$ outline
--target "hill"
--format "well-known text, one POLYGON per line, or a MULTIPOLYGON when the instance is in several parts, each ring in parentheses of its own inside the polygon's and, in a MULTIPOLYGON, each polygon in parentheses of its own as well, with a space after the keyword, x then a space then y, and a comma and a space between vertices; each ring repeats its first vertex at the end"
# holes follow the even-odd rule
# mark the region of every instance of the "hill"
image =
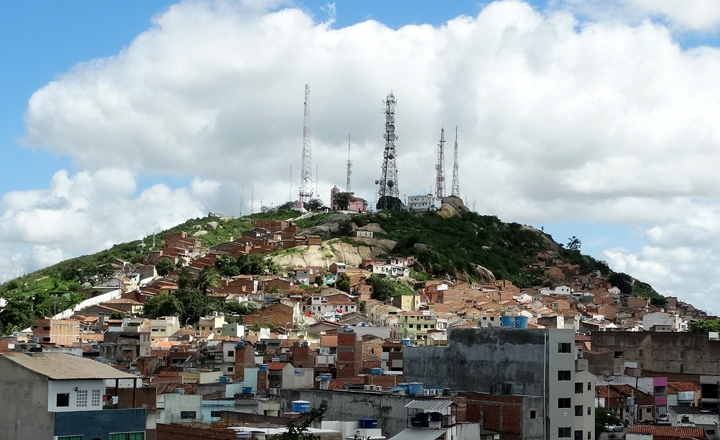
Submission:
POLYGON ((116 259, 138 264, 149 254, 154 239, 156 249, 162 247, 166 233, 181 231, 200 237, 205 248, 229 241, 251 228, 254 221, 298 219, 295 223, 306 231, 321 232, 325 239, 337 238, 313 249, 293 248, 276 252, 272 257, 281 266, 297 265, 302 262, 309 265, 328 265, 333 261, 344 261, 355 265, 359 259, 390 255, 416 257, 415 276, 421 278, 444 276, 478 282, 486 281, 489 276, 509 280, 519 287, 548 285, 549 280, 537 263, 539 253, 543 253, 577 265, 581 273, 596 271, 615 279, 613 283, 626 293, 652 298, 656 302, 663 302, 662 297, 646 283, 635 282, 630 275, 613 273, 606 263, 561 246, 551 236, 531 227, 503 222, 496 217, 458 210, 449 215, 387 211, 371 214, 348 214, 327 213, 299 219, 300 213, 289 209, 277 209, 271 212, 236 218, 213 215, 189 220, 172 228, 141 240, 119 244, 95 254, 74 258, 7 282, 0 286, 0 297, 8 300, 9 306, 0 311, 0 333, 26 327, 35 316, 50 316, 96 294, 89 286, 109 277, 114 271, 109 262, 116 259), (369 228, 375 231, 373 241, 355 239, 354 231, 359 228, 369 228))

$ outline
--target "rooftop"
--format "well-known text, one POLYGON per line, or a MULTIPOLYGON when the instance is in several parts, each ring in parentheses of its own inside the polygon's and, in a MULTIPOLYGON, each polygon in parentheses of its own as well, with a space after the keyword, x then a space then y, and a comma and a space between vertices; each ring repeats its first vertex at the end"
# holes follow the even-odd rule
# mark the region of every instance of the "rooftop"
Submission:
POLYGON ((53 380, 107 379, 115 379, 136 378, 130 374, 119 371, 112 367, 96 361, 64 353, 45 352, 28 354, 20 353, 8 353, 0 356, 0 362, 11 362, 53 380))

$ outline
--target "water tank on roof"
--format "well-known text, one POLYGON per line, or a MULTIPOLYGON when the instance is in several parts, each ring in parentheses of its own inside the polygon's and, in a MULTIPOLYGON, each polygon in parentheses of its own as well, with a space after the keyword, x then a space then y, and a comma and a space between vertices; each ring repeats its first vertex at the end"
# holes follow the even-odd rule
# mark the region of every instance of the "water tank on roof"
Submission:
POLYGON ((310 402, 308 401, 303 401, 299 400, 297 401, 293 401, 292 404, 293 412, 302 413, 306 413, 310 411, 310 402))
POLYGON ((183 395, 185 392, 186 391, 182 388, 177 388, 174 390, 175 394, 179 394, 183 395))
POLYGON ((402 340, 402 344, 405 346, 412 346, 412 342, 410 338, 405 338, 403 339, 402 340))
POLYGON ((515 325, 515 317, 506 315, 501 317, 501 326, 505 328, 513 328, 515 325))
POLYGON ((443 416, 444 415, 439 412, 433 412, 429 413, 429 420, 437 422, 438 421, 442 421, 443 416))
POLYGON ((267 372, 268 370, 268 365, 266 364, 260 364, 258 367, 258 371, 261 372, 267 372))
POLYGON ((371 371, 371 375, 381 375, 382 373, 382 369, 380 368, 371 368, 370 371, 371 371))
POLYGON ((408 388, 409 394, 414 395, 418 395, 422 394, 423 390, 424 387, 422 383, 415 382, 408 384, 408 388))
POLYGON ((377 427, 378 422, 376 418, 360 418, 358 422, 358 428, 361 429, 376 429, 377 427))
POLYGON ((528 318, 524 316, 516 316, 515 319, 515 324, 517 328, 526 329, 528 326, 528 318))
POLYGON ((303 341, 302 344, 303 347, 307 347, 308 345, 308 341, 303 341))
POLYGON ((252 394, 252 387, 242 387, 241 390, 242 394, 249 395, 247 394, 252 394))
POLYGON ((179 348, 178 347, 174 347, 173 350, 173 352, 177 352, 175 353, 179 352, 179 348))
POLYGON ((237 348, 240 348, 245 346, 245 342, 241 340, 242 341, 238 341, 236 345, 237 348))

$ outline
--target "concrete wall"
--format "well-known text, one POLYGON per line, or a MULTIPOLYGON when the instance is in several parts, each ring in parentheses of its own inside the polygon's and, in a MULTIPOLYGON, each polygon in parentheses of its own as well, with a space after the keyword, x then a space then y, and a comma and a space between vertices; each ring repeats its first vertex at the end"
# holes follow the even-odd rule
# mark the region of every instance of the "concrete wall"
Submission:
POLYGON ((281 408, 290 409, 292 400, 305 400, 311 402, 311 406, 318 407, 324 400, 328 406, 324 420, 347 421, 354 421, 364 417, 378 418, 378 426, 386 437, 391 437, 408 427, 408 411, 403 407, 414 400, 412 396, 394 396, 380 393, 319 390, 280 390, 281 408))
POLYGON ((282 380, 283 388, 290 389, 314 389, 314 368, 284 368, 282 372, 282 380))
POLYGON ((54 426, 53 415, 47 411, 48 386, 47 381, 44 377, 31 372, 0 356, 0 395, 3 399, 4 403, 0 412, 0 437, 17 440, 31 440, 52 438, 54 426), (7 398, 12 399, 12 404, 7 404, 7 398))
MULTIPOLYGON (((574 439, 575 413, 575 353, 574 332, 565 330, 550 330, 548 336, 548 347, 547 356, 549 360, 548 367, 548 398, 549 432, 551 440, 558 438, 558 428, 570 428, 570 437, 574 439), (571 402, 569 408, 559 408, 559 399, 570 398, 571 402), (570 353, 560 353, 559 344, 570 343, 570 353), (569 380, 559 380, 559 372, 569 372, 569 380)), ((587 439, 587 433, 583 431, 583 439, 587 439)))
POLYGON ((96 410, 102 410, 102 396, 107 393, 104 381, 102 380, 52 380, 48 381, 48 393, 46 398, 47 404, 46 411, 55 412, 82 411, 84 412, 96 410), (77 407, 77 394, 76 389, 87 391, 87 407, 77 407), (57 407, 57 394, 64 393, 69 394, 69 407, 57 407), (100 406, 92 406, 92 390, 99 391, 100 399, 100 406))
POLYGON ((486 328, 482 329, 454 329, 449 334, 449 347, 405 347, 403 353, 403 375, 405 380, 422 382, 426 385, 440 385, 453 389, 493 394, 500 384, 510 384, 510 394, 517 394, 543 396, 546 372, 545 363, 545 330, 486 328))
POLYGON ((202 415, 201 410, 202 396, 198 395, 185 395, 168 393, 162 395, 164 398, 164 403, 161 421, 165 423, 171 423, 183 421, 192 421, 190 420, 181 420, 181 411, 195 411, 196 414, 195 419, 200 420, 202 415))
POLYGON ((624 362, 638 362, 638 368, 658 373, 677 373, 707 375, 720 375, 720 341, 708 339, 708 333, 667 333, 645 332, 592 332, 592 350, 600 352, 622 352, 622 358, 624 362))

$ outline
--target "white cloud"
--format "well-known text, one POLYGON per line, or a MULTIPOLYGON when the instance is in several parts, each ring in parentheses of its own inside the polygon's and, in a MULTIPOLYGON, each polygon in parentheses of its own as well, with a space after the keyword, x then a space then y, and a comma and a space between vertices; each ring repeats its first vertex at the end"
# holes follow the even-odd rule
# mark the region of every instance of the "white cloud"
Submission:
MULTIPOLYGON (((459 125, 461 194, 477 204, 478 211, 529 223, 544 221, 614 222, 658 227, 647 232, 649 238, 676 223, 680 229, 697 214, 718 203, 712 199, 720 190, 714 171, 720 166, 720 125, 720 51, 716 48, 682 49, 674 38, 672 25, 640 20, 632 23, 609 16, 582 23, 567 9, 542 13, 517 0, 491 2, 476 17, 460 16, 439 27, 412 24, 395 30, 372 20, 336 30, 331 22, 319 23, 301 9, 286 8, 268 13, 256 3, 223 1, 179 3, 154 19, 154 24, 117 55, 80 64, 31 96, 26 116, 28 146, 71 156, 82 173, 56 175, 49 190, 6 194, 2 220, 3 240, 57 247, 69 254, 77 252, 78 226, 98 244, 127 237, 156 220, 154 215, 172 207, 184 209, 166 220, 180 220, 204 211, 247 212, 252 187, 255 193, 255 205, 286 202, 290 185, 289 170, 293 165, 295 192, 299 173, 304 83, 311 84, 313 157, 320 165, 320 194, 326 199, 332 184, 344 184, 347 134, 353 136, 353 190, 371 200, 374 180, 379 177, 383 130, 382 99, 392 89, 398 99, 397 115, 399 186, 402 195, 431 190, 439 127, 459 125), (135 174, 195 176, 188 188, 173 191, 161 185, 135 195, 135 174), (46 229, 24 227, 39 223, 55 225, 46 229)), ((671 262, 648 252, 633 258, 622 249, 610 254, 616 264, 641 270, 657 288, 673 288, 683 244, 676 244, 671 262)), ((689 14, 684 20, 668 1, 653 9, 640 0, 628 0, 620 6, 667 15, 668 20, 704 30, 708 25, 689 14)))

